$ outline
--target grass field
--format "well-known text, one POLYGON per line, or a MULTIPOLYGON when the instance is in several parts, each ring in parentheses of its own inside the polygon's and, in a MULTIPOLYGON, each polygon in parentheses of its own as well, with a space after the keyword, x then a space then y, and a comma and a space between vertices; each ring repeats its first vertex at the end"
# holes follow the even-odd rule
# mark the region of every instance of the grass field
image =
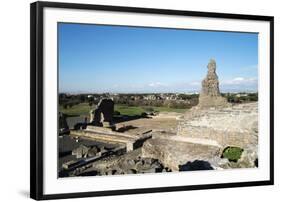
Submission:
MULTIPOLYGON (((90 108, 91 109, 95 107, 96 106, 89 106, 89 104, 87 103, 81 103, 77 105, 75 105, 71 108, 64 109, 61 105, 59 108, 60 112, 62 112, 70 116, 82 116, 89 115, 90 108)), ((141 115, 141 113, 146 112, 146 108, 147 110, 148 106, 136 106, 138 107, 133 106, 121 105, 116 104, 115 107, 114 111, 118 111, 122 114, 121 115, 135 116, 133 115, 141 115)), ((173 112, 184 113, 187 109, 170 108, 166 107, 148 107, 154 109, 154 111, 163 112, 173 112)))
POLYGON ((62 106, 59 106, 59 111, 64 113, 65 114, 72 116, 89 115, 89 112, 91 108, 88 103, 79 103, 81 104, 75 105, 71 108, 64 109, 62 106))

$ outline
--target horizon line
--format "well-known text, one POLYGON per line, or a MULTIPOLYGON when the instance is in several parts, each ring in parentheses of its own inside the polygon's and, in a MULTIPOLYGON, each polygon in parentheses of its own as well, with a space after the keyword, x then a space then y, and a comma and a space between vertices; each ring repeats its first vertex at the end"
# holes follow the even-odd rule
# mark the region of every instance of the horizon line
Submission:
MULTIPOLYGON (((192 93, 194 94, 198 94, 202 91, 196 91, 192 92, 58 92, 58 94, 188 94, 192 93)), ((234 91, 222 91, 219 93, 258 93, 258 90, 252 90, 236 91, 232 90, 234 91)))

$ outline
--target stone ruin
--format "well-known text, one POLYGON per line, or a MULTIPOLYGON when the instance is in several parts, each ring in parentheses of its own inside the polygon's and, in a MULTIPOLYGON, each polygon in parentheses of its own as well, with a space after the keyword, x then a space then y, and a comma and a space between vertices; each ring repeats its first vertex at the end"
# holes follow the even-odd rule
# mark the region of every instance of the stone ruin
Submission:
POLYGON ((199 97, 199 102, 198 107, 201 108, 220 107, 224 107, 229 106, 226 99, 221 96, 219 88, 219 84, 218 77, 216 73, 216 64, 215 60, 211 59, 208 64, 208 72, 206 77, 202 82, 202 88, 199 97))
POLYGON ((113 120, 114 106, 114 102, 112 99, 104 98, 106 99, 101 99, 97 106, 96 105, 96 109, 90 111, 90 124, 94 125, 95 126, 110 127, 108 128, 113 127, 113 120))
POLYGON ((142 156, 148 158, 154 158, 159 160, 164 166, 169 168, 173 171, 200 169, 214 169, 216 170, 232 168, 253 168, 257 167, 256 162, 258 158, 258 102, 240 104, 229 107, 221 108, 195 108, 186 112, 179 120, 177 134, 161 134, 157 135, 153 134, 151 139, 149 139, 143 144, 142 151, 142 156), (238 161, 234 163, 222 157, 223 150, 228 147, 239 147, 243 149, 243 153, 238 161))
POLYGON ((86 158, 96 156, 99 151, 100 153, 101 149, 99 147, 95 146, 87 146, 83 144, 80 144, 79 147, 76 148, 72 150, 72 155, 75 155, 77 159, 78 158, 86 158))

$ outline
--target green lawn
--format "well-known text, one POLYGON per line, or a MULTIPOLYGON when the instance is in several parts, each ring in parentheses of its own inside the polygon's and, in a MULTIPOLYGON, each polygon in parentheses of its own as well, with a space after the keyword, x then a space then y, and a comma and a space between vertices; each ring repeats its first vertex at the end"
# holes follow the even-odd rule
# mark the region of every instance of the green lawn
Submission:
MULTIPOLYGON (((164 112, 173 112, 184 113, 187 109, 170 108, 166 107, 161 107, 137 106, 117 105, 119 104, 115 105, 115 111, 119 111, 121 114, 122 115, 127 115, 132 116, 137 115, 141 115, 141 113, 146 112, 146 109, 148 108, 152 108, 155 110, 153 111, 164 112)), ((96 107, 94 106, 89 106, 89 104, 87 103, 81 103, 77 105, 75 105, 71 108, 64 109, 61 105, 59 108, 59 110, 64 113, 70 116, 79 116, 84 115, 82 116, 89 115, 89 113, 90 109, 96 107)))
POLYGON ((69 108, 65 109, 61 106, 59 106, 60 113, 61 112, 62 112, 68 115, 72 116, 89 115, 89 112, 92 107, 93 107, 95 106, 90 107, 88 103, 80 103, 80 104, 72 106, 72 108, 69 108))
POLYGON ((122 115, 126 115, 131 116, 140 115, 144 112, 146 111, 141 107, 137 107, 124 105, 115 105, 115 111, 119 111, 121 114, 122 115))

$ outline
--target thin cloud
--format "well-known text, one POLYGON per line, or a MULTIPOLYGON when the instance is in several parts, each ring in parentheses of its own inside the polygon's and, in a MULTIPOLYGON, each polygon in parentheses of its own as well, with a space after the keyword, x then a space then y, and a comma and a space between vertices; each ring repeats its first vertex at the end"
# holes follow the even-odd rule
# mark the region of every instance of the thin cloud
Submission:
POLYGON ((159 82, 151 82, 153 83, 149 83, 148 86, 153 87, 165 87, 169 85, 159 82))
POLYGON ((252 77, 252 78, 239 77, 235 77, 235 78, 229 80, 225 80, 220 83, 223 85, 239 85, 252 84, 250 85, 254 84, 257 84, 257 80, 258 82, 257 78, 252 77))

